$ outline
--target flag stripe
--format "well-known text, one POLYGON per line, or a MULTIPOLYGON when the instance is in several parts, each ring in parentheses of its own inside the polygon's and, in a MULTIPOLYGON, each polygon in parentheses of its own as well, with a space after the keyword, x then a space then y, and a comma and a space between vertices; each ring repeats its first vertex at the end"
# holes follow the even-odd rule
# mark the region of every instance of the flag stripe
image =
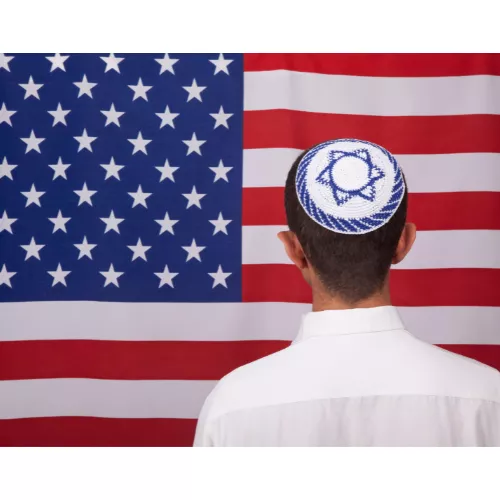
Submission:
MULTIPOLYGON (((254 344, 236 341, 293 340, 297 334, 302 315, 311 311, 311 305, 306 303, 264 302, 206 304, 166 303, 126 303, 64 302, 64 315, 57 302, 31 302, 26 304, 14 303, 0 304, 0 316, 6 325, 17 325, 17 328, 3 328, 0 344, 0 368, 15 363, 8 354, 10 348, 7 344, 17 341, 20 346, 29 347, 29 341, 101 340, 95 346, 106 346, 106 341, 123 341, 132 348, 133 341, 157 346, 159 350, 175 346, 177 341, 184 341, 187 356, 190 347, 210 341, 216 346, 226 341, 231 341, 235 344, 257 349, 254 344), (105 322, 101 321, 103 308, 107 308, 109 319, 105 322), (40 323, 47 326, 43 329, 38 328, 40 323)), ((500 322, 500 308, 488 307, 400 307, 399 311, 408 329, 421 339, 433 343, 500 344, 500 333, 497 326, 500 322)), ((33 357, 47 348, 35 342, 31 348, 33 357)), ((164 359, 172 354, 149 352, 154 359, 164 359)), ((119 362, 117 357, 110 357, 110 364, 119 362)), ((223 348, 213 346, 214 351, 221 352, 223 348)), ((121 342, 108 342, 117 345, 121 342)))
MULTIPOLYGON (((500 192, 469 192, 447 193, 410 193, 408 205, 408 220, 415 223, 419 231, 438 230, 462 230, 483 229, 496 230, 500 229, 500 192)), ((280 225, 286 225, 286 220, 284 204, 284 187, 270 187, 266 188, 243 188, 243 207, 242 218, 244 226, 280 225)))
MULTIPOLYGON (((500 154, 494 153, 464 153, 460 154, 426 155, 396 155, 397 160, 403 169, 410 193, 428 193, 474 191, 500 191, 500 154)), ((301 150, 289 148, 272 148, 268 149, 252 149, 244 150, 243 187, 280 187, 284 186, 287 174, 301 150)))
MULTIPOLYGON (((500 231, 477 230, 473 231, 466 230, 460 231, 451 230, 449 231, 420 231, 411 251, 405 259, 393 268, 400 269, 468 268, 500 268, 500 231)), ((287 226, 243 226, 242 249, 243 264, 290 264, 291 262, 277 236, 279 231, 288 230, 287 226)))
POLYGON ((478 75, 488 74, 495 75, 500 75, 500 54, 373 54, 302 54, 244 54, 244 72, 261 71, 287 70, 318 73, 323 74, 338 74, 374 77, 432 77, 478 75))
POLYGON ((149 341, 191 341, 291 340, 295 337, 301 314, 310 311, 310 305, 282 303, 138 303, 76 301, 68 301, 63 303, 46 301, 44 302, 14 303, 0 303, 0 316, 4 325, 0 339, 0 363, 7 358, 3 353, 3 341, 46 340, 70 339, 79 340, 149 341), (280 329, 275 329, 276 325, 280 325, 280 329))
POLYGON ((274 71, 245 73, 244 83, 247 90, 244 95, 244 107, 246 111, 278 109, 285 109, 308 112, 356 115, 401 116, 422 116, 484 114, 500 114, 500 77, 484 75, 441 78, 401 78, 365 77, 338 75, 328 75, 278 70, 274 71))
POLYGON ((42 379, 61 378, 82 378, 122 380, 218 380, 238 367, 273 353, 287 346, 288 341, 226 341, 222 342, 146 341, 49 340, 34 340, 32 341, 2 342, 1 349, 3 361, 0 365, 0 380, 42 379))
MULTIPOLYGON (((7 342, 1 347, 8 361, 0 366, 0 380, 52 379, 79 379, 84 378, 108 380, 219 380, 238 367, 279 351, 287 347, 290 341, 193 342, 125 342, 78 340, 7 342), (110 363, 112 359, 118 360, 110 363)), ((461 354, 478 359, 487 359, 488 364, 500 369, 500 345, 476 345, 464 344, 460 349, 461 354)), ((155 398, 165 397, 160 394, 149 394, 155 398)))
POLYGON ((284 109, 261 111, 245 111, 244 149, 267 148, 287 148, 306 149, 315 144, 335 138, 355 138, 376 143, 386 148, 394 154, 437 154, 487 152, 496 153, 500 152, 500 142, 498 138, 500 131, 500 115, 422 116, 378 116, 314 113, 284 109))
POLYGON ((56 378, 58 379, 4 380, 0 385, 0 419, 60 416, 91 416, 109 418, 197 418, 204 401, 215 385, 215 381, 157 380, 103 380, 72 378, 56 378))
MULTIPOLYGON (((500 297, 498 293, 498 283, 500 279, 500 269, 428 269, 426 270, 391 270, 391 296, 394 305, 399 306, 500 306, 500 297)), ((243 289, 243 300, 249 302, 275 302, 279 301, 311 303, 311 293, 308 285, 304 282, 300 273, 293 265, 275 264, 243 265, 242 281, 243 289)))
POLYGON ((27 446, 48 447, 79 447, 162 446, 186 447, 192 445, 194 438, 196 426, 196 419, 165 419, 149 418, 133 419, 123 418, 117 419, 89 417, 45 417, 43 418, 31 418, 4 420, 0 420, 0 446, 23 447, 27 446))

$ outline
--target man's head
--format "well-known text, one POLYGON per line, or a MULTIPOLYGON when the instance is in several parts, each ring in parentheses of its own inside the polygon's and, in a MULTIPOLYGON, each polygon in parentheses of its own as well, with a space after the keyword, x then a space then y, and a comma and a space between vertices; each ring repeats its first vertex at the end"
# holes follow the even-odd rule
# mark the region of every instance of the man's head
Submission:
POLYGON ((406 222, 407 206, 407 193, 405 188, 400 204, 387 222, 376 229, 360 234, 346 234, 328 229, 314 220, 304 209, 298 197, 296 184, 297 172, 302 160, 314 147, 299 156, 290 169, 285 186, 285 205, 287 220, 290 231, 282 232, 279 236, 284 245, 289 257, 301 271, 307 282, 315 288, 321 288, 323 293, 337 298, 346 304, 354 305, 381 292, 387 283, 388 273, 391 263, 399 263, 409 251, 415 238, 415 225, 406 222))

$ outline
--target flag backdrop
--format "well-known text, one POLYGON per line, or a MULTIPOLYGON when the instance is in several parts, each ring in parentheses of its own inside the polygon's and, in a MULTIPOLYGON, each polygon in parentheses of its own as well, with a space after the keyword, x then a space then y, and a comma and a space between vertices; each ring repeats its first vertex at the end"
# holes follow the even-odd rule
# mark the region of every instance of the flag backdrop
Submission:
POLYGON ((378 143, 397 155, 409 184, 409 217, 420 229, 415 246, 406 260, 391 271, 392 294, 410 331, 422 339, 500 368, 500 60, 499 54, 294 55, 181 54, 57 55, 0 55, 0 445, 191 445, 201 404, 218 379, 236 367, 286 347, 296 334, 301 314, 309 310, 310 292, 284 254, 275 234, 286 225, 282 191, 287 170, 300 151, 316 143, 333 138, 358 138, 378 143))

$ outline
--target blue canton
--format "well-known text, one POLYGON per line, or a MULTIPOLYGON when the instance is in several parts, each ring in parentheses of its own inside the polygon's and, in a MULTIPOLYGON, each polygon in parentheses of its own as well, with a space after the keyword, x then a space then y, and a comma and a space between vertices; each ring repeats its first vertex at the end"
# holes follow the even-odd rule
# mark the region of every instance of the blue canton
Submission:
POLYGON ((40 54, 8 55, 0 67, 0 302, 78 300, 153 302, 241 302, 241 251, 243 76, 243 57, 237 54, 40 54))

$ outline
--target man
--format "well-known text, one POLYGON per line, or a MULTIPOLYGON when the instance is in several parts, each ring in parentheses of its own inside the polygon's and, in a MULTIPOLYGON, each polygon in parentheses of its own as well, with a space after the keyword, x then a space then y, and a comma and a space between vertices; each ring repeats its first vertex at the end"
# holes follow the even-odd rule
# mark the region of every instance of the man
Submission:
POLYGON ((410 250, 417 234, 414 224, 406 223, 407 195, 403 174, 394 157, 380 146, 357 140, 334 140, 315 146, 301 155, 291 168, 286 182, 285 203, 289 230, 278 234, 288 255, 312 288, 313 299, 312 312, 304 315, 298 338, 289 348, 238 369, 223 379, 207 399, 199 420, 195 442, 199 446, 461 446, 500 445, 500 373, 490 367, 422 342, 406 331, 396 309, 391 306, 388 277, 390 265, 400 263, 410 250))

